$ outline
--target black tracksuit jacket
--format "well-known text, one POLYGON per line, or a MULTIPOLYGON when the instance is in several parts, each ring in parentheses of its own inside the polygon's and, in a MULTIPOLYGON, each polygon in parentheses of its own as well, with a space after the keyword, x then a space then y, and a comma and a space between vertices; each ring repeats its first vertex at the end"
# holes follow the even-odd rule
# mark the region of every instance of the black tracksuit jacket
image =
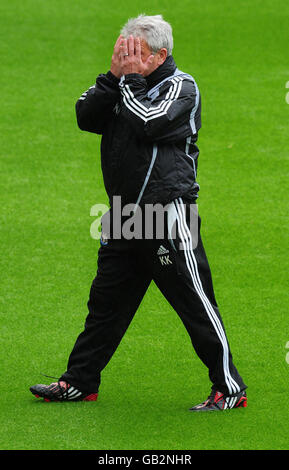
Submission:
POLYGON ((105 187, 111 204, 113 196, 121 196, 122 204, 137 203, 141 205, 145 203, 167 203, 180 196, 193 200, 197 198, 199 187, 196 181, 197 161, 199 150, 196 143, 201 123, 201 105, 200 94, 196 83, 191 76, 178 70, 172 56, 169 56, 164 63, 146 78, 139 74, 129 74, 119 80, 110 72, 98 76, 95 84, 80 97, 76 104, 77 121, 80 129, 102 135, 101 148, 101 161, 105 187))

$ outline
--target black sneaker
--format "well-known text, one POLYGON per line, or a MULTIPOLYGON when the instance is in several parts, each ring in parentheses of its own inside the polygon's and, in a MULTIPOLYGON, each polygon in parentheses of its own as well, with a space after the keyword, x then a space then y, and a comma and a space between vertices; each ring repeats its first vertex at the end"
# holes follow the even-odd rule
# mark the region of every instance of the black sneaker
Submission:
POLYGON ((37 398, 44 398, 44 401, 48 402, 55 401, 96 401, 99 393, 93 393, 88 395, 83 393, 71 385, 64 381, 59 381, 48 385, 38 384, 29 388, 32 393, 37 398))
POLYGON ((190 408, 190 411, 222 411, 228 409, 247 407, 247 396, 245 391, 241 391, 241 392, 229 395, 226 395, 216 390, 212 390, 212 391, 207 400, 200 404, 190 408))

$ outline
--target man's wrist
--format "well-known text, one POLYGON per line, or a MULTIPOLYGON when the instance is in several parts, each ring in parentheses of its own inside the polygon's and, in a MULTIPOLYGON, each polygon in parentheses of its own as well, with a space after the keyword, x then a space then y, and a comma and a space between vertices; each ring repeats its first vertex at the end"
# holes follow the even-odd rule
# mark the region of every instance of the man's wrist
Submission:
POLYGON ((124 80, 128 82, 136 82, 140 84, 140 82, 143 86, 147 86, 147 83, 145 78, 142 74, 138 73, 129 73, 124 75, 124 80))
POLYGON ((132 73, 128 73, 124 75, 124 78, 127 80, 132 80, 137 79, 143 81, 145 84, 146 82, 145 78, 142 74, 135 72, 130 72, 132 73))
POLYGON ((117 77, 110 69, 107 73, 107 78, 111 80, 117 84, 119 83, 120 79, 120 77, 117 77))

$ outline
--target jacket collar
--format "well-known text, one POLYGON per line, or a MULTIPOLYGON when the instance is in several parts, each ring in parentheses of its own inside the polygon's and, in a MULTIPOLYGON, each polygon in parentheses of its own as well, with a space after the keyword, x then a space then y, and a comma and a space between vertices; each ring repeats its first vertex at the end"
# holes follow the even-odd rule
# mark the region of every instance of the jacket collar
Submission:
POLYGON ((153 87, 158 83, 165 79, 165 78, 170 76, 173 75, 177 67, 174 60, 172 56, 170 56, 166 58, 165 62, 161 65, 149 75, 146 77, 147 84, 149 89, 153 87))

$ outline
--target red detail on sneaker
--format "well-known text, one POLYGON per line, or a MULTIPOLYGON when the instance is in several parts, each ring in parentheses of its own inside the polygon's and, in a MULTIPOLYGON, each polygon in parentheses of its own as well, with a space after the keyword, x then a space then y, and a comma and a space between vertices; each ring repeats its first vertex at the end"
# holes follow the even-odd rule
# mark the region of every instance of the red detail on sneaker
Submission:
POLYGON ((247 407, 247 398, 246 396, 242 396, 238 402, 235 406, 236 408, 239 407, 247 407))
POLYGON ((52 400, 45 398, 44 399, 45 402, 50 402, 52 400))
POLYGON ((97 393, 93 393, 89 395, 82 400, 84 401, 96 401, 98 396, 98 394, 97 393))
POLYGON ((214 398, 214 402, 216 403, 220 401, 223 397, 224 396, 223 393, 222 393, 218 391, 217 390, 214 398))
POLYGON ((40 398, 40 396, 36 394, 35 395, 36 398, 40 398))

